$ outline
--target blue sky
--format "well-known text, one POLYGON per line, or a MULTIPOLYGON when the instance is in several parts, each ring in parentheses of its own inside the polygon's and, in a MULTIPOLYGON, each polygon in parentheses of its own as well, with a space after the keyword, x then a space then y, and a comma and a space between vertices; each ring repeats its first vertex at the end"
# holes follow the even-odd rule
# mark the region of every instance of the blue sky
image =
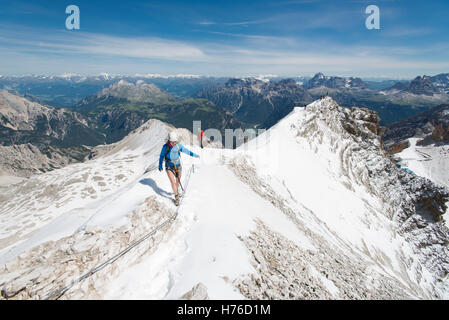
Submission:
POLYGON ((449 71, 449 0, 422 1, 398 0, 367 1, 363 0, 326 0, 192 1, 120 1, 2 0, 0 6, 0 74, 60 74, 64 73, 93 74, 104 72, 115 74, 155 73, 164 74, 189 74, 219 76, 253 76, 263 74, 273 74, 281 76, 309 76, 319 72, 333 75, 371 77, 410 78, 420 74, 432 75, 449 71), (66 7, 73 4, 80 8, 81 29, 69 31, 65 29, 66 7), (368 30, 365 26, 366 15, 365 10, 368 5, 377 5, 380 9, 380 30, 368 30))

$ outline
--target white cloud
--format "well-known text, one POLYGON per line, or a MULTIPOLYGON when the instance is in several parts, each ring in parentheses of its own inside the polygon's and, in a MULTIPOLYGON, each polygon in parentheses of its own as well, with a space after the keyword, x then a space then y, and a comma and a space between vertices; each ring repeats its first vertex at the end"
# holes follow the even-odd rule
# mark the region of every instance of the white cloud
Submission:
POLYGON ((109 54, 129 57, 146 58, 171 59, 185 59, 200 58, 205 55, 198 47, 181 42, 156 38, 131 38, 115 37, 91 34, 85 36, 80 38, 80 44, 70 46, 83 53, 102 54, 109 54))
POLYGON ((319 71, 341 75, 366 76, 373 76, 389 74, 404 77, 427 73, 437 73, 445 71, 449 68, 448 59, 437 59, 437 53, 448 46, 438 44, 424 49, 401 46, 370 46, 346 45, 315 39, 294 38, 259 35, 231 34, 232 42, 228 39, 212 42, 190 42, 155 38, 121 37, 87 33, 69 32, 48 35, 44 32, 25 32, 19 30, 3 34, 0 38, 0 69, 7 74, 28 72, 39 73, 93 73, 105 70, 112 73, 159 73, 163 74, 174 73, 232 76, 238 74, 251 74, 256 75, 269 73, 284 76, 300 75, 314 73, 319 71), (432 59, 425 58, 429 56, 436 57, 432 59))
POLYGON ((33 50, 39 52, 48 52, 66 54, 80 54, 111 55, 134 58, 160 59, 171 60, 187 60, 204 57, 204 53, 198 47, 182 42, 153 37, 143 37, 139 38, 131 37, 121 37, 87 33, 75 32, 65 32, 63 37, 61 34, 49 37, 44 35, 33 35, 30 40, 4 36, 0 38, 0 45, 5 45, 9 47, 18 46, 18 49, 22 49, 33 50))

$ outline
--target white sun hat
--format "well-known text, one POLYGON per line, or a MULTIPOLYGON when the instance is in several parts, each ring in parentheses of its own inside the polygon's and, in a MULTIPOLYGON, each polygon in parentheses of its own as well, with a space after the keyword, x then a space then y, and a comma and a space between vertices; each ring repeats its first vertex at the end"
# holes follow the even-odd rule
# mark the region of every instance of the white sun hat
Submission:
POLYGON ((175 131, 171 131, 173 132, 170 132, 168 137, 169 141, 176 142, 178 140, 178 136, 176 132, 175 131))

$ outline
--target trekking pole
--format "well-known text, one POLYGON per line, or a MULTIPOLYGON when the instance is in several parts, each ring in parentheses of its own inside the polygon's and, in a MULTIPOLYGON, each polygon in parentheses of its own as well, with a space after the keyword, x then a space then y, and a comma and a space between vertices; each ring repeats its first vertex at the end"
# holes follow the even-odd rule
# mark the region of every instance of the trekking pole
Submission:
MULTIPOLYGON (((181 186, 182 191, 185 192, 185 191, 182 185, 181 180, 179 176, 179 175, 178 171, 176 174, 177 181, 178 181, 180 186, 181 186)), ((181 168, 183 168, 183 165, 181 157, 180 158, 181 168)))

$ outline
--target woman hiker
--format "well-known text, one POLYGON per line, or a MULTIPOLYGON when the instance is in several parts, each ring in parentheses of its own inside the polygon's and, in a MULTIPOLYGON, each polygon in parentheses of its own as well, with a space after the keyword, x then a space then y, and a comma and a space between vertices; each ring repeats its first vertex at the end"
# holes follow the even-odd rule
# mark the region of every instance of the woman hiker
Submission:
POLYGON ((175 195, 175 203, 178 207, 180 201, 179 196, 178 189, 180 182, 182 169, 180 159, 180 152, 183 152, 189 155, 198 158, 200 156, 192 152, 183 146, 182 144, 178 142, 178 138, 177 133, 173 131, 169 134, 167 143, 163 146, 160 154, 159 163, 159 171, 163 171, 163 162, 165 159, 165 168, 172 187, 173 191, 175 195))

